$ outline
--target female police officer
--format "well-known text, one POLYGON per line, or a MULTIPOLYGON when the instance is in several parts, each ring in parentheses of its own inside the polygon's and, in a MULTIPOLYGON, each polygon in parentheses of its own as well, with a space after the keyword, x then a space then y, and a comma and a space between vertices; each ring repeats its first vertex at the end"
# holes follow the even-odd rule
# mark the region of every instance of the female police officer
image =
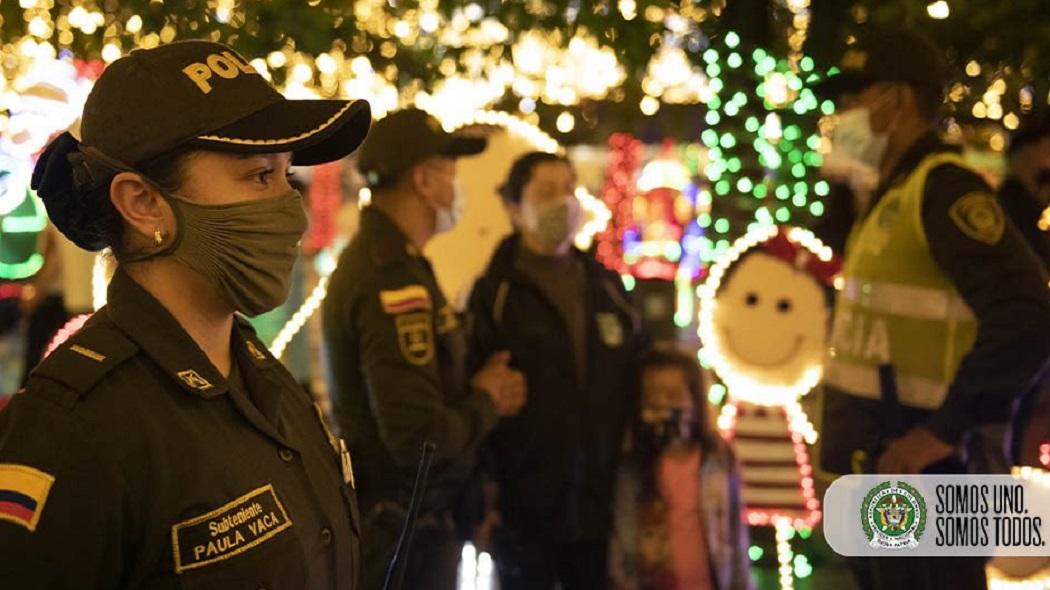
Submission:
POLYGON ((368 132, 369 108, 363 101, 287 101, 239 56, 223 45, 193 40, 134 52, 112 64, 95 84, 84 109, 81 143, 64 134, 51 144, 38 163, 34 183, 55 225, 80 246, 94 251, 110 246, 120 264, 109 288, 109 302, 87 325, 35 369, 25 391, 15 396, 0 419, 0 588, 355 588, 358 521, 349 458, 324 427, 317 408, 235 312, 253 316, 278 306, 287 295, 289 276, 306 220, 300 196, 285 178, 290 164, 310 165, 339 159, 353 150, 368 132))

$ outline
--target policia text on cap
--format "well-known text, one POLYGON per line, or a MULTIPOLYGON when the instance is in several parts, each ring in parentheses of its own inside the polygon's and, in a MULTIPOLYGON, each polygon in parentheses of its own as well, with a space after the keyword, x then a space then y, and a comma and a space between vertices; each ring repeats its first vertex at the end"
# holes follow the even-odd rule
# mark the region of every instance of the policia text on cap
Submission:
POLYGON ((235 311, 254 316, 283 302, 306 219, 300 196, 285 178, 291 164, 311 165, 343 158, 363 140, 371 121, 368 105, 358 101, 287 101, 229 47, 194 40, 134 52, 109 66, 94 86, 84 109, 81 142, 66 133, 53 142, 40 159, 32 181, 57 228, 85 250, 111 248, 119 264, 108 291, 108 305, 33 371, 25 391, 14 396, 0 420, 0 588, 358 588, 360 523, 349 457, 325 425, 319 409, 235 311))

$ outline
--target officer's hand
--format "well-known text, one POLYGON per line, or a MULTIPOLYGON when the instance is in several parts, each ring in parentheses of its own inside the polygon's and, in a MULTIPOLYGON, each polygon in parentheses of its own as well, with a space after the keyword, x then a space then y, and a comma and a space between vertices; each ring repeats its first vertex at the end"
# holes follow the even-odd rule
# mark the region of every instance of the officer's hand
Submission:
POLYGON ((927 467, 950 456, 954 451, 953 447, 940 439, 926 428, 914 428, 903 436, 893 440, 888 444, 886 449, 878 459, 877 468, 880 473, 891 474, 917 474, 927 467))
POLYGON ((499 351, 490 356, 486 363, 471 379, 471 385, 489 395, 498 411, 501 407, 503 395, 503 385, 510 370, 508 366, 510 359, 510 353, 505 351, 499 351))
POLYGON ((527 399, 527 387, 525 375, 520 371, 508 368, 508 372, 503 384, 501 391, 501 400, 497 407, 498 415, 505 416, 512 416, 517 414, 525 404, 527 399))

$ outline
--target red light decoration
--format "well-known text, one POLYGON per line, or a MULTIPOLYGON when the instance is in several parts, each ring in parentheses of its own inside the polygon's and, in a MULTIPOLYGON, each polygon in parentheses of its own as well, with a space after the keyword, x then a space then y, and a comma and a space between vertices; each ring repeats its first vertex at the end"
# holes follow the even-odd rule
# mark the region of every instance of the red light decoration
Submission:
POLYGON ((612 220, 608 227, 598 235, 597 257, 605 266, 622 275, 629 271, 623 259, 623 239, 625 229, 630 226, 632 218, 632 202, 636 192, 636 179, 640 167, 643 147, 641 141, 627 133, 612 134, 609 140, 609 152, 604 184, 600 196, 612 213, 612 220))
POLYGON ((342 201, 342 184, 343 164, 341 160, 314 167, 312 171, 310 185, 308 191, 308 205, 310 213, 310 225, 303 242, 303 253, 309 255, 314 254, 333 243, 337 230, 336 218, 342 201))
POLYGON ((61 328, 56 333, 49 344, 41 360, 49 355, 83 327, 92 314, 82 314, 71 319, 61 328))
POLYGON ((773 526, 779 522, 788 522, 797 530, 814 527, 821 519, 820 503, 816 495, 812 468, 804 435, 791 426, 793 421, 788 408, 777 406, 761 406, 744 402, 730 402, 723 409, 718 425, 724 439, 733 441, 737 454, 740 459, 746 521, 753 526, 773 526))

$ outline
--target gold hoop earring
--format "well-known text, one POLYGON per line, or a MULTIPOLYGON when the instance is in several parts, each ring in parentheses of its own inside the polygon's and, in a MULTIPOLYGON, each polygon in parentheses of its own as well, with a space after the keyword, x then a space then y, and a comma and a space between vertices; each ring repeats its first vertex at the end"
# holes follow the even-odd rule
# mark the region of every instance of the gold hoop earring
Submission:
POLYGON ((163 236, 161 230, 157 227, 154 232, 154 240, 155 246, 160 247, 163 243, 163 236))

